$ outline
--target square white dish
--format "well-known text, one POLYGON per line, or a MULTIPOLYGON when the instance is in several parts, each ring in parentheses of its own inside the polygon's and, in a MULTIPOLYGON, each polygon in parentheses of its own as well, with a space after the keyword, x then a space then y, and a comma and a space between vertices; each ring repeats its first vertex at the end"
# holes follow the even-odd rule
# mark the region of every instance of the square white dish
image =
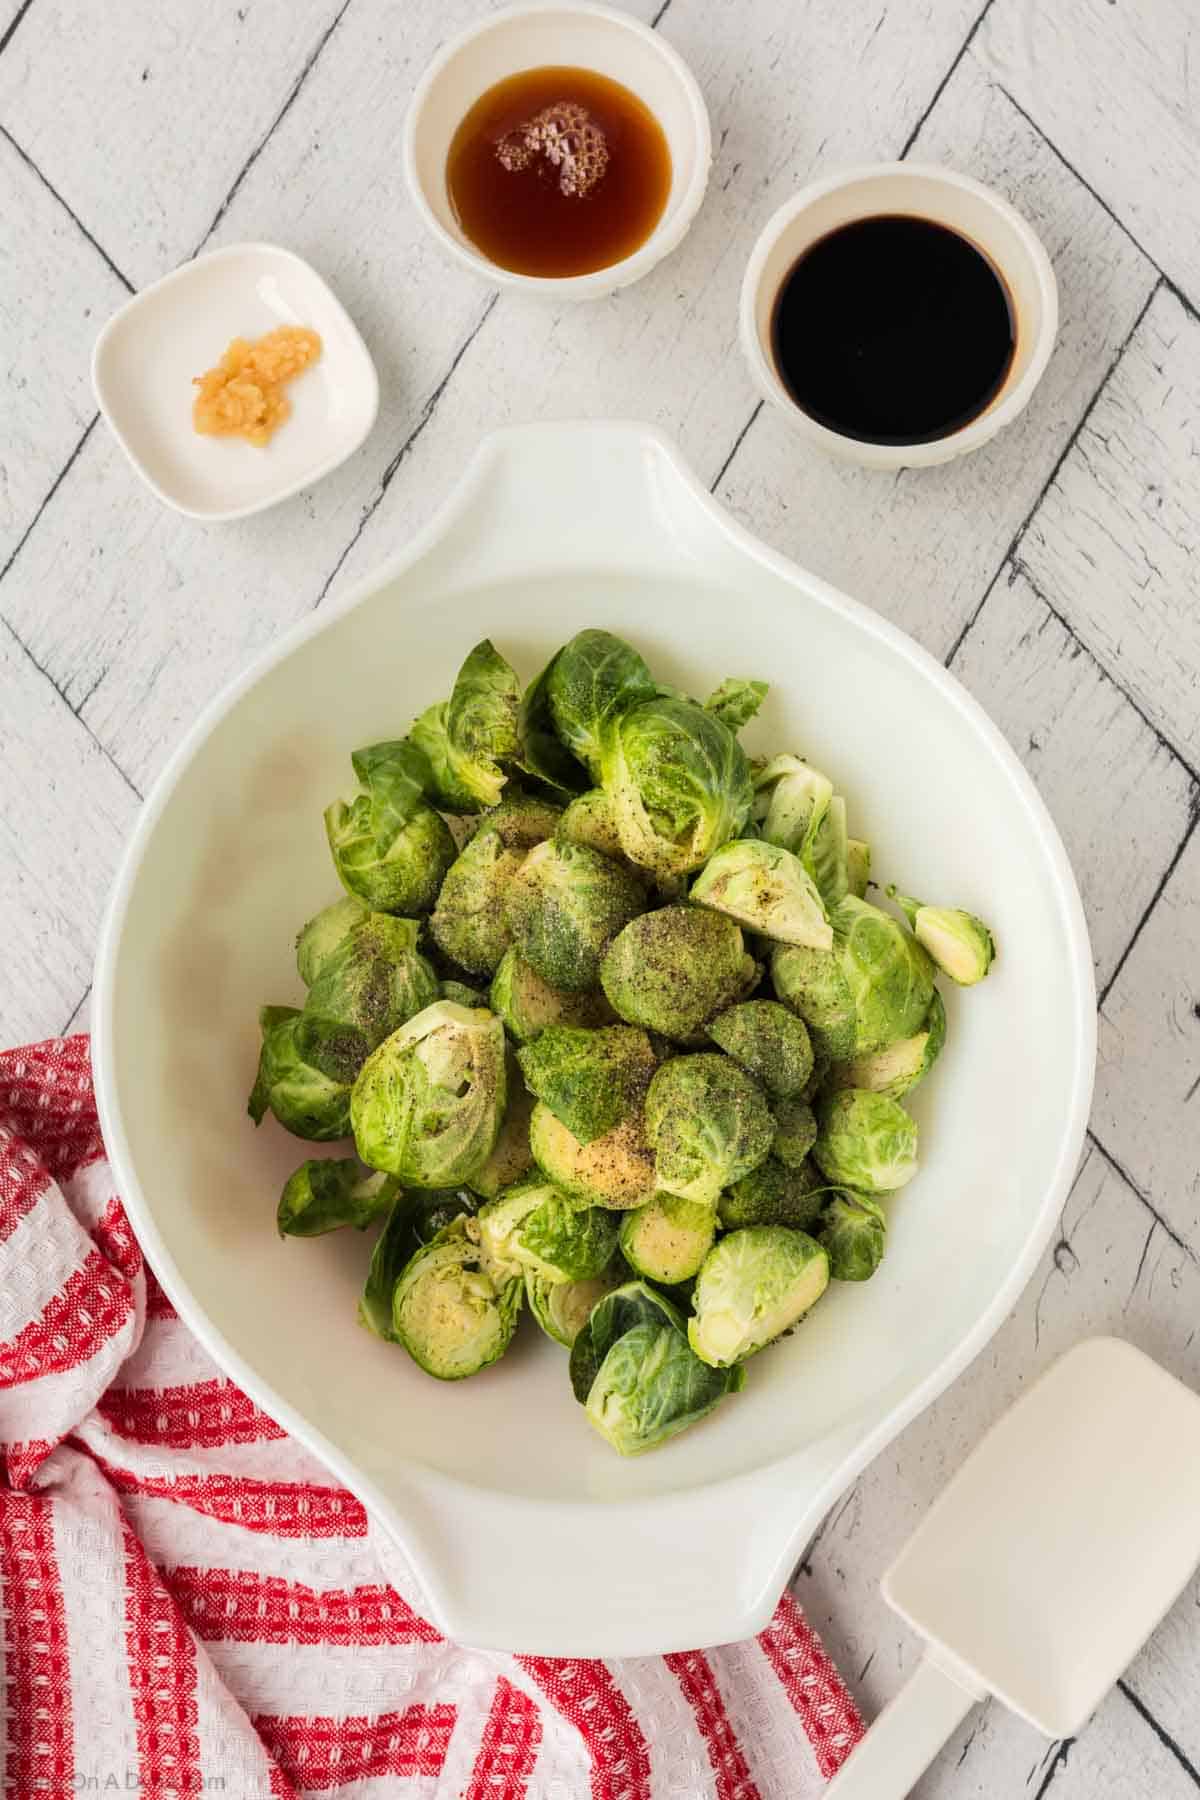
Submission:
POLYGON ((135 470, 165 505, 207 523, 232 520, 263 510, 319 480, 357 450, 373 427, 380 391, 374 363, 358 330, 329 286, 307 262, 287 249, 263 243, 232 245, 196 258, 133 297, 103 328, 93 350, 93 385, 100 410, 135 470), (293 413, 261 449, 240 439, 202 436, 192 427, 193 379, 215 364, 234 337, 254 338, 283 324, 310 326, 322 336, 321 358, 287 387, 293 413))
POLYGON ((507 430, 488 438, 434 522, 377 573, 276 646, 211 705, 181 745, 144 809, 110 903, 97 964, 93 1053, 102 1124, 132 1222, 176 1307, 231 1375, 353 1489, 413 1560, 440 1628, 459 1641, 552 1655, 633 1655, 730 1641, 761 1629, 819 1516, 868 1459, 967 1364, 1006 1316, 1053 1229, 1078 1161, 1091 1091, 1096 1027, 1091 959, 1079 897, 1054 825, 1012 751, 955 679, 892 626, 763 547, 728 518, 654 430, 629 424, 554 425, 507 430), (258 1052, 257 1005, 300 997, 291 944, 299 925, 338 893, 322 829, 321 808, 344 789, 353 748, 397 733, 449 684, 468 647, 490 634, 528 680, 583 625, 603 625, 632 639, 664 680, 705 692, 726 674, 765 675, 775 684, 747 748, 794 746, 836 775, 856 832, 871 839, 879 878, 986 915, 998 934, 999 960, 980 991, 948 994, 949 1038, 936 1078, 916 1094, 923 1170, 892 1203, 889 1254, 869 1285, 837 1284, 796 1334, 749 1364, 746 1390, 671 1445, 628 1463, 591 1431, 571 1395, 563 1352, 526 1330, 504 1361, 469 1382, 444 1387, 355 1323, 368 1246, 352 1232, 309 1243, 278 1239, 273 1214, 282 1180, 309 1150, 270 1121, 256 1133, 244 1112, 258 1052))

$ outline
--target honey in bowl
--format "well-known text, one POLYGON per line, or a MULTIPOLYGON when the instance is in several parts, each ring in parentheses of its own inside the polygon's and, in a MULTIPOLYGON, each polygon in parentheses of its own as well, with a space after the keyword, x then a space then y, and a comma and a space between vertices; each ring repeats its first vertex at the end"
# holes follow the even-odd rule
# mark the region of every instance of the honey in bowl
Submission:
POLYGON ((477 249, 498 266, 525 276, 559 278, 583 275, 625 260, 651 236, 664 211, 672 180, 671 156, 664 132, 651 111, 626 86, 586 68, 547 66, 524 71, 495 84, 477 100, 456 130, 447 159, 447 187, 460 227, 477 249))

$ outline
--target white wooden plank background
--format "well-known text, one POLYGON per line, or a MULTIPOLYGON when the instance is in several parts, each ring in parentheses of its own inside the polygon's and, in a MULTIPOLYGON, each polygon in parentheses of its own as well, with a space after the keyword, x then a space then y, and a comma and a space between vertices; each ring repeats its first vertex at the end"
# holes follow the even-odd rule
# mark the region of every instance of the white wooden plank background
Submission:
MULTIPOLYGON (((642 284, 589 309, 534 307, 447 265, 424 239, 403 195, 395 144, 412 84, 437 45, 487 0, 128 1, 120 7, 70 8, 60 0, 0 0, 0 942, 0 1042, 86 1025, 89 967, 101 902, 140 799, 189 716, 252 653, 426 518, 486 426, 541 415, 645 415, 674 433, 699 472, 755 531, 869 601, 949 661, 1010 737, 1059 819, 1089 909, 1101 996, 1101 1053, 1092 1136, 1055 1243, 1007 1325, 967 1374, 868 1470, 821 1530, 797 1586, 868 1711, 893 1693, 913 1659, 914 1643, 878 1599, 877 1578, 931 1498, 993 1418, 1057 1352, 1091 1330, 1118 1331, 1200 1387, 1200 529, 1200 15, 1191 0, 983 0, 636 0, 696 69, 712 113, 716 159, 707 205, 682 249, 642 284), (1045 236, 1061 281, 1062 331, 1052 366, 1022 422, 977 457, 930 472, 878 477, 799 455, 782 418, 758 409, 735 344, 736 293, 749 246, 770 209, 804 180, 842 164, 908 154, 957 165, 1006 191, 1045 236), (257 520, 209 530, 165 512, 137 483, 94 413, 86 368, 96 326, 123 298, 207 244, 260 236, 291 244, 330 277, 368 338, 384 384, 379 424, 361 453, 321 487, 257 520)), ((1048 1746, 996 1707, 975 1714, 917 1791, 926 1800, 1035 1796, 1172 1800, 1200 1788, 1200 1583, 1194 1583, 1077 1744, 1048 1746)))

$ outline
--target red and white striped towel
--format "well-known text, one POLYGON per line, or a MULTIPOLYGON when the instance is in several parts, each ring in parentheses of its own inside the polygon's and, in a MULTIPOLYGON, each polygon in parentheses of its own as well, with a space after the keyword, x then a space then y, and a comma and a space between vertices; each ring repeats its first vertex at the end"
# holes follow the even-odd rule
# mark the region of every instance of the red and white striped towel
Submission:
POLYGON ((146 1266, 113 1186, 93 1103, 86 1037, 0 1054, 0 1622, 3 1630, 5 1795, 15 1800, 126 1792, 161 1800, 185 1796, 442 1796, 452 1800, 805 1800, 840 1763, 862 1729, 849 1694, 794 1600, 787 1596, 759 1639, 710 1651, 610 1663, 477 1653, 444 1641, 426 1620, 412 1574, 360 1505, 220 1373, 179 1319, 146 1266))

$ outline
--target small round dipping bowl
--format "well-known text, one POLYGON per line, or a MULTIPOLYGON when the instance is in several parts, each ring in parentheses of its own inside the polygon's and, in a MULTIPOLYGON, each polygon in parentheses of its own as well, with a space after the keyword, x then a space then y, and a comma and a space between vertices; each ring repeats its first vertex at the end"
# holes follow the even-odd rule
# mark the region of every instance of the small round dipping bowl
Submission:
POLYGON ((762 231, 751 255, 743 281, 739 332, 752 375, 763 396, 786 411, 799 432, 834 456, 877 469, 929 466, 945 462, 979 448, 1015 419, 1026 406, 1049 361, 1058 325, 1057 283, 1046 249, 1027 222, 1000 196, 971 178, 937 166, 894 162, 851 169, 807 187, 779 208, 762 231), (792 396, 778 371, 772 344, 772 321, 776 299, 790 270, 806 251, 826 235, 854 221, 882 215, 916 216, 943 225, 970 241, 989 258, 1008 288, 1016 325, 1016 349, 1005 382, 985 410, 960 429, 928 443, 888 444, 865 442, 829 429, 807 414, 792 396))
POLYGON ((403 142, 404 173, 416 208, 433 236, 459 261, 495 284, 555 299, 600 299, 642 277, 681 242, 704 199, 711 159, 711 136, 707 110, 696 80, 676 51, 659 35, 631 16, 597 4, 549 4, 510 8, 490 15, 442 47, 417 85, 405 123, 403 142), (498 266, 472 243, 458 223, 446 183, 447 158, 455 132, 472 105, 493 85, 519 72, 545 66, 583 67, 624 85, 650 110, 663 130, 671 155, 672 177, 666 204, 653 232, 631 255, 599 269, 572 277, 534 277, 498 266))

